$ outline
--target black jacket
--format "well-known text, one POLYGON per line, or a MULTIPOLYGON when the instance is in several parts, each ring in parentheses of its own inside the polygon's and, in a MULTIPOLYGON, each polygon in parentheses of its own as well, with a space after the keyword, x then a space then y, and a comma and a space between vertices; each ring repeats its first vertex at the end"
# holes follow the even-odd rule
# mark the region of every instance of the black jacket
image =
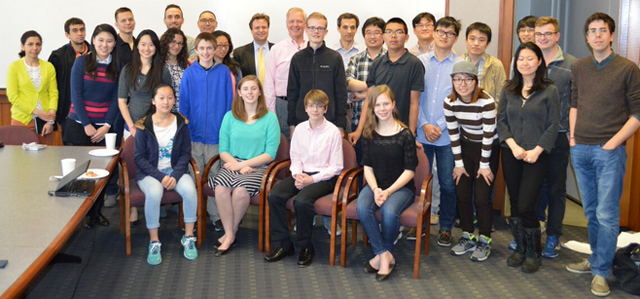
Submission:
MULTIPOLYGON (((250 42, 250 43, 238 48, 234 50, 233 55, 233 59, 240 65, 241 71, 243 76, 252 75, 257 76, 257 71, 255 65, 255 54, 254 41, 250 42)), ((274 44, 268 41, 269 49, 272 48, 274 44)))
MULTIPOLYGON (((56 71, 56 78, 59 95, 58 104, 58 108, 55 121, 60 122, 64 120, 68 117, 69 111, 71 104, 71 89, 70 85, 71 79, 71 70, 76 58, 76 53, 70 43, 67 44, 52 52, 48 60, 54 67, 56 71)), ((85 41, 86 49, 90 49, 89 43, 85 41)))
POLYGON ((341 55, 337 52, 326 47, 324 41, 321 47, 315 50, 309 46, 298 52, 292 57, 290 66, 287 91, 288 107, 288 125, 294 126, 308 119, 304 105, 304 99, 307 93, 313 89, 319 89, 325 92, 329 99, 329 103, 325 118, 330 121, 338 127, 346 129, 346 110, 347 88, 345 72, 341 55))
MULTIPOLYGON (((159 153, 159 145, 153 127, 153 121, 150 113, 148 115, 139 120, 135 125, 137 129, 135 140, 134 161, 137 167, 136 180, 141 180, 150 175, 160 181, 166 176, 158 169, 159 153)), ((177 128, 173 143, 173 149, 171 153, 171 164, 173 171, 170 176, 179 181, 182 176, 188 172, 189 163, 191 158, 191 142, 190 133, 188 125, 189 121, 184 116, 177 112, 174 112, 177 122, 177 128)))

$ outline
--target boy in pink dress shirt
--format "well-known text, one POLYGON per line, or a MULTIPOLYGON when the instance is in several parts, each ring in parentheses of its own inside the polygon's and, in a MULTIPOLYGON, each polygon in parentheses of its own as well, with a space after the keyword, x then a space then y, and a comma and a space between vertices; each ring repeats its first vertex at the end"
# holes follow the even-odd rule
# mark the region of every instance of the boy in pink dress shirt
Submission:
POLYGON ((337 178, 343 168, 342 136, 340 130, 333 124, 324 118, 330 100, 322 90, 310 90, 304 98, 305 110, 310 119, 297 125, 292 136, 290 155, 291 162, 290 169, 292 175, 275 186, 268 196, 271 221, 271 235, 273 250, 264 259, 268 262, 274 262, 294 254, 295 250, 289 234, 286 217, 286 203, 291 196, 296 196, 294 204, 297 221, 297 236, 296 246, 301 250, 298 261, 298 266, 305 267, 310 265, 315 253, 311 238, 314 216, 315 218, 314 203, 317 199, 333 192, 337 178))

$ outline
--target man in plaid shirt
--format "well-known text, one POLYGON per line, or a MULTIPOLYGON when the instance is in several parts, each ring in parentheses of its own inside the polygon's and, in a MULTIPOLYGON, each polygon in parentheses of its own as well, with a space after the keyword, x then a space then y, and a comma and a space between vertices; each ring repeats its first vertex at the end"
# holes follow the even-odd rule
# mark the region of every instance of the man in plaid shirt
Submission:
MULTIPOLYGON (((376 17, 371 17, 364 22, 362 29, 362 33, 364 37, 366 46, 366 50, 352 56, 348 64, 346 71, 346 75, 351 104, 350 103, 353 114, 351 121, 351 125, 352 131, 355 131, 358 125, 361 114, 364 101, 368 88, 366 82, 370 67, 375 59, 386 54, 387 51, 382 47, 384 42, 382 35, 385 23, 383 19, 376 17)), ((361 157, 360 144, 356 145, 357 160, 360 161, 361 157)))

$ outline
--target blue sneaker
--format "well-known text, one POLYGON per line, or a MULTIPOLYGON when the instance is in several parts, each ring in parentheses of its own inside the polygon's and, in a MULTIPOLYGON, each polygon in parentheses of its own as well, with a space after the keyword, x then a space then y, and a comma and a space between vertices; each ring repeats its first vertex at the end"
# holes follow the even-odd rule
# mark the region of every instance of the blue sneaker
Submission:
POLYGON ((543 250, 542 255, 543 257, 551 259, 556 257, 559 255, 560 245, 559 238, 556 236, 548 236, 547 239, 545 248, 543 250))
POLYGON ((514 240, 510 242, 508 246, 508 249, 514 251, 515 251, 515 250, 517 246, 517 245, 515 241, 516 240, 514 240))
POLYGON ((162 262, 161 251, 161 243, 157 241, 154 241, 149 244, 149 251, 147 259, 147 261, 150 265, 154 266, 158 265, 162 262))
POLYGON ((181 243, 184 247, 184 254, 183 252, 184 257, 188 259, 189 260, 193 260, 197 259, 198 255, 197 249, 196 246, 196 240, 195 236, 183 236, 181 240, 181 243))

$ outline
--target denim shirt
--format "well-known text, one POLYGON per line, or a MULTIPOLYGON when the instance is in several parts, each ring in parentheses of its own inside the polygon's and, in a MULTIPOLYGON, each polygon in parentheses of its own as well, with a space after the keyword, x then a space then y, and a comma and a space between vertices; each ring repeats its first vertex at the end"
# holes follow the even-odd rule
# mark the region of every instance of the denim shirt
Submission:
POLYGON ((442 61, 438 61, 434 51, 419 56, 418 58, 423 64, 425 69, 424 82, 425 89, 420 96, 417 135, 416 140, 422 143, 437 146, 445 146, 450 144, 450 140, 447 129, 444 114, 444 101, 452 91, 451 74, 454 64, 463 60, 452 52, 442 61), (442 135, 437 141, 432 143, 427 140, 424 134, 423 125, 430 124, 438 127, 442 130, 442 135))

